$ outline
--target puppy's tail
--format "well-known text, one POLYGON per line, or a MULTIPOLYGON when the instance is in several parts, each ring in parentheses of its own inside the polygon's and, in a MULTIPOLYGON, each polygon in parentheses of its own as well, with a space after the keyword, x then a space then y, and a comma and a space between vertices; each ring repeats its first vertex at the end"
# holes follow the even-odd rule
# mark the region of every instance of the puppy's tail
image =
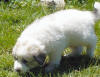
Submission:
POLYGON ((95 21, 96 21, 100 20, 100 2, 95 2, 94 5, 94 9, 95 21))

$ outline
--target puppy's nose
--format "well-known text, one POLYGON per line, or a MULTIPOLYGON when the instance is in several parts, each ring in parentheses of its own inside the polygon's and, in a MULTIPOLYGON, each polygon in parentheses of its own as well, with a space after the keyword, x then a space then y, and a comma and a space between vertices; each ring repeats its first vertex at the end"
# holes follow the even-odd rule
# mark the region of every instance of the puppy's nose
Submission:
POLYGON ((16 72, 21 72, 21 69, 17 68, 19 69, 15 69, 16 72))

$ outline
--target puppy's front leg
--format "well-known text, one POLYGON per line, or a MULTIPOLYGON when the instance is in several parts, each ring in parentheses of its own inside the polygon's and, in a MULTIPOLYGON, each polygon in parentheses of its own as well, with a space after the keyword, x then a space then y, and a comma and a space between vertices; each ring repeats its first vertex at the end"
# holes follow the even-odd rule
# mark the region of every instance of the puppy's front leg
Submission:
POLYGON ((49 56, 50 60, 49 65, 45 68, 45 72, 48 72, 46 73, 51 72, 52 72, 54 68, 57 68, 59 66, 61 58, 61 52, 56 52, 58 51, 52 53, 51 52, 49 56))

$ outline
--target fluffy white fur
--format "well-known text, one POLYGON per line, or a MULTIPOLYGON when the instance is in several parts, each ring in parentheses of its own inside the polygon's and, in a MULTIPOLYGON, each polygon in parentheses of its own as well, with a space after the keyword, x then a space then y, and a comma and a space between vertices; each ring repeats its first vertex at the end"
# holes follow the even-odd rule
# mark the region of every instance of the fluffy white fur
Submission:
POLYGON ((15 70, 19 70, 22 72, 26 72, 31 68, 36 67, 34 66, 38 64, 36 62, 33 58, 33 56, 37 56, 42 53, 48 55, 50 58, 50 64, 44 69, 48 72, 52 70, 57 66, 59 65, 61 58, 62 50, 63 52, 65 48, 70 47, 71 47, 72 51, 71 55, 74 56, 81 55, 82 50, 83 46, 87 47, 87 51, 86 49, 87 54, 89 57, 93 57, 94 53, 94 50, 96 46, 96 36, 94 31, 94 27, 95 21, 96 21, 100 19, 100 3, 98 2, 97 1, 94 5, 94 11, 83 11, 72 9, 59 11, 55 13, 49 15, 35 21, 24 30, 21 35, 18 39, 16 44, 13 49, 13 54, 15 58, 16 58, 14 64, 14 68, 15 70), (21 61, 22 59, 23 58, 29 62, 28 65, 26 65, 21 61))
POLYGON ((46 6, 51 6, 49 7, 53 6, 53 8, 57 8, 60 9, 64 8, 65 4, 65 1, 63 0, 40 0, 42 4, 46 6))

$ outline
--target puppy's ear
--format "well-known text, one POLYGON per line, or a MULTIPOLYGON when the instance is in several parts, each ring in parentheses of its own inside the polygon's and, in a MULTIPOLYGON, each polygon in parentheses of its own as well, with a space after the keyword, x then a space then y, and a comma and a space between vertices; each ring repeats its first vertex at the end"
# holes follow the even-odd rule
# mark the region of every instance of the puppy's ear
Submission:
POLYGON ((46 55, 44 54, 39 54, 38 56, 34 56, 34 58, 40 65, 44 65, 46 57, 46 55))

